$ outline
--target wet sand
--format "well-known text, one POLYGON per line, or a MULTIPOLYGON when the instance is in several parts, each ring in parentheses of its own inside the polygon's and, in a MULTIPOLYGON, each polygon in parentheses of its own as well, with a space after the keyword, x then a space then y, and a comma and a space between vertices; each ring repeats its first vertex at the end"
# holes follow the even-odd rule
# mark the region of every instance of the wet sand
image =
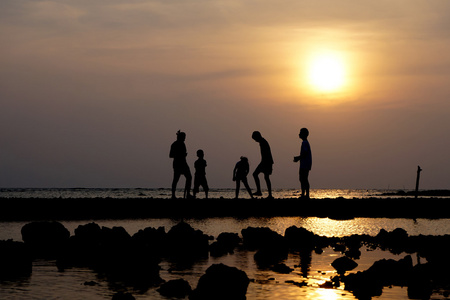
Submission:
POLYGON ((308 217, 326 217, 334 219, 350 219, 360 217, 371 218, 427 218, 431 219, 444 218, 450 218, 450 212, 447 205, 450 201, 449 199, 429 198, 418 199, 404 198, 397 198, 383 199, 379 198, 359 199, 278 199, 196 199, 192 200, 174 199, 137 198, 133 199, 84 198, 76 199, 0 198, 0 221, 64 220, 126 219, 153 218, 199 218, 232 217, 240 218, 257 217, 291 216, 308 217))

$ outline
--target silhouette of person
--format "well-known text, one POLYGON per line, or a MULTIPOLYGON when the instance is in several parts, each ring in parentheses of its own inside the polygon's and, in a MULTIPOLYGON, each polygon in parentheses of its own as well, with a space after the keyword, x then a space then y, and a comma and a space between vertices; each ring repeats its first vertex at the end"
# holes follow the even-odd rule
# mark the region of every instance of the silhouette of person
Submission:
POLYGON ((253 196, 247 180, 247 176, 249 172, 249 167, 248 158, 243 156, 241 156, 239 161, 237 162, 233 171, 233 179, 236 183, 235 198, 238 199, 240 187, 240 182, 242 181, 251 198, 255 198, 253 196))
POLYGON ((263 173, 266 183, 269 195, 268 194, 268 198, 273 198, 272 195, 270 176, 272 173, 272 169, 274 161, 273 160, 270 147, 268 143, 261 135, 260 131, 254 131, 252 135, 253 139, 260 144, 261 157, 261 161, 253 173, 253 176, 256 184, 257 190, 253 195, 258 196, 262 196, 261 188, 260 185, 260 181, 258 177, 259 173, 263 173))
POLYGON ((205 159, 204 161, 204 154, 203 150, 199 149, 197 152, 197 157, 199 158, 195 161, 194 165, 195 169, 194 184, 193 195, 194 199, 199 191, 199 187, 202 186, 205 193, 205 198, 208 199, 208 193, 209 189, 206 178, 206 170, 207 163, 205 159))
POLYGON ((304 197, 309 198, 310 194, 310 185, 308 177, 312 166, 312 155, 311 148, 309 142, 306 138, 309 136, 309 132, 307 128, 302 128, 299 133, 299 137, 302 141, 300 155, 294 157, 294 162, 300 161, 299 175, 299 179, 301 186, 302 193, 301 195, 302 199, 304 197))
POLYGON ((172 183, 172 198, 176 200, 175 193, 177 184, 181 175, 184 175, 186 179, 184 195, 184 198, 190 198, 190 191, 192 180, 192 176, 188 165, 186 160, 187 152, 185 144, 186 133, 179 131, 177 133, 177 140, 171 145, 169 157, 173 159, 173 163, 174 175, 172 183))

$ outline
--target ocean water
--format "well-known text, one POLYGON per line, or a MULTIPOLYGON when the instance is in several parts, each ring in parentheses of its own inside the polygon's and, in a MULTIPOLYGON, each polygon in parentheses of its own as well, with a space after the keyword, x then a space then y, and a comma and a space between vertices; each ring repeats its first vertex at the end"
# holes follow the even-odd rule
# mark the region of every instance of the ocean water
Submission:
MULTIPOLYGON (((169 271, 174 267, 169 261, 162 261, 160 275, 165 281, 182 278, 186 280, 195 288, 200 277, 211 264, 221 263, 236 267, 246 272, 249 278, 253 279, 248 288, 247 300, 284 299, 288 300, 301 299, 312 300, 357 299, 342 287, 335 289, 320 288, 321 284, 337 274, 331 266, 331 261, 343 255, 328 248, 321 254, 311 253, 308 275, 304 277, 299 266, 302 259, 298 254, 291 253, 284 263, 295 270, 289 274, 279 274, 272 271, 257 268, 253 258, 255 252, 236 249, 234 254, 217 258, 211 257, 198 261, 190 267, 169 271), (309 284, 304 287, 298 287, 286 281, 305 281, 309 284)), ((268 227, 282 235, 289 226, 303 227, 321 236, 348 236, 354 234, 363 234, 376 235, 382 229, 389 231, 402 227, 411 235, 439 235, 450 234, 450 219, 438 219, 434 220, 422 219, 357 218, 350 220, 334 220, 326 218, 275 217, 273 218, 248 218, 244 219, 228 218, 200 219, 183 219, 193 227, 216 238, 221 232, 235 232, 240 234, 241 230, 250 226, 257 227, 268 227)), ((111 299, 118 287, 98 277, 95 272, 87 268, 74 268, 59 272, 56 267, 56 262, 51 260, 36 260, 33 264, 33 272, 29 278, 13 281, 0 281, 0 299, 111 299), (91 281, 96 282, 93 286, 83 284, 91 281)), ((156 198, 170 198, 170 189, 2 189, 0 198, 32 197, 37 198, 133 198, 137 197, 156 198)), ((93 221, 105 227, 122 226, 132 235, 142 228, 165 226, 165 232, 182 220, 166 219, 60 221, 72 233, 79 226, 93 221)), ((311 196, 315 198, 358 198, 383 197, 384 190, 314 190, 311 196)), ((398 255, 379 250, 371 251, 362 247, 361 259, 357 260, 358 266, 353 272, 366 270, 377 260, 390 258, 398 260, 404 257, 405 253, 398 255)), ((27 222, 0 222, 0 240, 12 239, 18 241, 22 240, 20 230, 27 222)), ((384 287, 382 295, 372 299, 408 299, 407 287, 384 287)), ((169 299, 162 296, 153 288, 141 293, 121 285, 137 299, 153 299, 160 300, 169 299)), ((210 198, 234 198, 234 189, 211 190, 210 198)), ((274 192, 275 197, 290 198, 299 196, 298 190, 290 189, 281 189, 274 192)), ((441 292, 436 292, 431 299, 448 299, 441 292)), ((200 192, 200 199, 205 194, 200 192)), ((414 254, 413 261, 417 262, 414 254)), ((241 195, 245 196, 244 190, 241 195)))
MULTIPOLYGON (((0 198, 95 198, 116 198, 120 199, 131 198, 171 198, 171 191, 169 188, 0 188, 0 198)), ((393 196, 383 194, 396 192, 398 190, 374 189, 311 189, 311 198, 321 199, 326 198, 358 198, 363 199, 375 197, 380 198, 388 198, 393 196)), ((222 189, 210 189, 209 194, 209 198, 221 198, 230 199, 235 197, 235 190, 231 188, 224 188, 222 189)), ((273 189, 273 196, 276 198, 298 198, 302 193, 297 189, 273 189)), ((239 195, 242 198, 250 198, 246 190, 242 189, 239 195)), ((177 197, 182 197, 184 191, 177 189, 177 197)), ((198 198, 204 198, 204 193, 201 189, 198 198)), ((267 193, 263 192, 263 196, 267 196, 267 193)), ((439 196, 449 198, 450 196, 439 196)), ((403 196, 407 198, 413 196, 403 196)))

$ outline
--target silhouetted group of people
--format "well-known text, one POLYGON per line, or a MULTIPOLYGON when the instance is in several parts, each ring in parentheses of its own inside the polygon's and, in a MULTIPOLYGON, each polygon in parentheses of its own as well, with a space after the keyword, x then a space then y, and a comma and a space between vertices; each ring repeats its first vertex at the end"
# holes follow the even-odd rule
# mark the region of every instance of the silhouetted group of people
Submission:
MULTIPOLYGON (((172 198, 176 200, 176 187, 181 175, 185 176, 186 180, 183 198, 187 199, 191 198, 195 198, 201 185, 205 193, 205 197, 208 198, 208 193, 209 189, 206 177, 206 168, 207 164, 204 158, 204 153, 201 149, 197 151, 197 159, 194 164, 195 171, 194 182, 193 195, 190 194, 192 179, 191 172, 186 160, 187 152, 185 144, 186 134, 179 130, 177 133, 177 140, 171 145, 169 157, 173 159, 173 163, 174 175, 172 183, 172 198)), ((249 172, 249 163, 247 157, 241 156, 239 161, 237 162, 233 171, 233 179, 236 183, 235 198, 238 198, 240 189, 240 183, 243 183, 252 200, 256 196, 262 196, 261 186, 259 178, 259 174, 263 172, 268 192, 268 199, 273 199, 270 177, 272 173, 274 163, 269 143, 264 139, 259 131, 254 131, 251 138, 260 144, 261 161, 254 171, 253 176, 256 186, 256 192, 252 193, 247 180, 247 176, 249 172)), ((300 130, 299 136, 302 141, 300 155, 294 157, 294 162, 300 162, 299 177, 302 193, 301 198, 309 198, 309 194, 310 186, 308 177, 312 164, 312 155, 310 145, 307 139, 309 132, 305 127, 300 130)))

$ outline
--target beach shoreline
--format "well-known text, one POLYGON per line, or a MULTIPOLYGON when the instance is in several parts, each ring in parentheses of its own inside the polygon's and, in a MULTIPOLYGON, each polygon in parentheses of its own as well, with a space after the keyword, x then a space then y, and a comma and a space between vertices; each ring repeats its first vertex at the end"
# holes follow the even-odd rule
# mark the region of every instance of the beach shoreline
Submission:
POLYGON ((0 214, 0 221, 72 220, 119 219, 170 218, 176 219, 185 218, 203 218, 234 217, 238 218, 290 216, 307 217, 327 217, 333 219, 349 219, 361 217, 368 218, 426 218, 431 219, 450 218, 450 212, 445 208, 450 199, 434 198, 382 198, 348 199, 344 198, 324 199, 234 199, 193 199, 135 198, 122 199, 106 198, 74 198, 64 199, 52 198, 48 199, 36 198, 0 198, 1 207, 0 214))

